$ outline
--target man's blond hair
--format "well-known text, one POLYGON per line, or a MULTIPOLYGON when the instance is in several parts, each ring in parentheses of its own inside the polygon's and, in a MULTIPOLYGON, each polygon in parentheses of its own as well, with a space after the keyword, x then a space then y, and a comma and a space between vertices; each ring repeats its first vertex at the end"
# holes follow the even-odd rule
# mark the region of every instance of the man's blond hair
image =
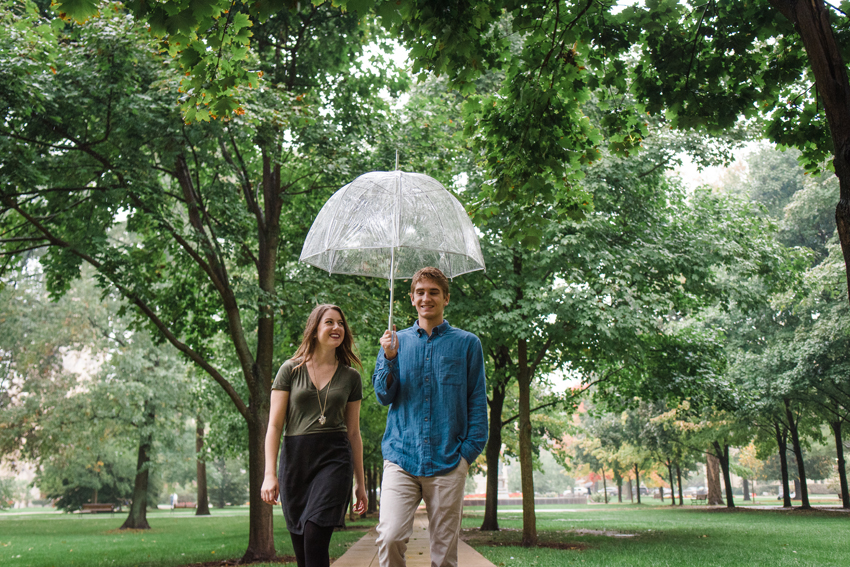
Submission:
POLYGON ((434 281, 442 291, 445 297, 449 297, 449 280, 442 271, 434 267, 426 267, 417 271, 412 278, 410 292, 412 296, 419 281, 426 280, 434 281))

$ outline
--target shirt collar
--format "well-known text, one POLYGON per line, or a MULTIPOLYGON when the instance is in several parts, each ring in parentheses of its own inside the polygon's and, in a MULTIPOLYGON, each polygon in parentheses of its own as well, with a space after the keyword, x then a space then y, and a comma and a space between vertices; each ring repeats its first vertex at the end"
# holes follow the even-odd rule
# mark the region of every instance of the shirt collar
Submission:
MULTIPOLYGON (((448 321, 444 319, 444 321, 433 329, 431 333, 435 333, 438 335, 442 335, 446 333, 449 329, 450 325, 448 321)), ((419 326, 418 319, 414 323, 413 328, 420 337, 424 330, 419 326)))

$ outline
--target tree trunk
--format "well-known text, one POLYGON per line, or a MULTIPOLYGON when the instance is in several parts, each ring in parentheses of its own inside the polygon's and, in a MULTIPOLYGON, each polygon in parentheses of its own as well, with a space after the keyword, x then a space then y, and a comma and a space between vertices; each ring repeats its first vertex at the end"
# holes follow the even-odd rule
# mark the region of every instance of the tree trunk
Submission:
POLYGON ((743 478, 742 480, 743 484, 743 500, 745 501, 749 501, 751 500, 749 483, 747 478, 743 478))
POLYGON ((528 365, 527 340, 519 338, 518 345, 518 356, 519 370, 518 375, 519 397, 519 432, 520 460, 523 512, 523 525, 522 546, 527 547, 536 546, 538 541, 536 526, 532 460, 532 448, 530 412, 530 385, 531 377, 528 365))
POLYGON ((617 484, 618 494, 618 502, 622 504, 623 498, 623 477, 619 472, 619 468, 614 468, 614 477, 617 484))
MULTIPOLYGON (((673 470, 672 463, 669 459, 667 462, 668 473, 668 477, 670 485, 671 506, 675 506, 675 480, 673 474, 673 470)), ((663 500, 663 490, 662 492, 662 502, 663 500)))
POLYGON ((794 490, 793 491, 794 495, 791 500, 801 500, 801 490, 799 478, 794 478, 793 481, 794 490))
POLYGON ((146 518, 148 483, 149 477, 150 454, 153 438, 153 429, 155 418, 155 407, 152 402, 146 400, 143 421, 141 429, 133 496, 132 504, 128 517, 120 529, 151 529, 146 518))
POLYGON ((726 495, 726 506, 731 509, 735 507, 734 504, 733 496, 729 463, 729 448, 728 444, 724 444, 721 449, 720 445, 716 440, 713 443, 722 472, 726 495))
POLYGON ((222 509, 226 507, 225 488, 227 486, 228 478, 226 463, 223 458, 219 458, 217 462, 217 466, 220 477, 219 485, 214 493, 213 499, 217 508, 222 509))
POLYGON ((96 487, 93 491, 93 496, 92 503, 97 504, 98 502, 98 490, 96 487))
POLYGON ((487 399, 490 410, 489 421, 489 433, 486 448, 486 455, 487 469, 484 519, 480 528, 481 531, 494 531, 499 530, 497 513, 498 505, 498 495, 499 471, 502 441, 502 418, 503 406, 506 395, 506 388, 505 381, 500 381, 493 386, 492 399, 487 399))
POLYGON ((683 504, 683 489, 682 484, 681 469, 678 463, 676 466, 679 496, 679 505, 682 506, 683 504))
POLYGON ((829 23, 829 16, 824 1, 770 0, 771 4, 793 23, 804 44, 814 77, 818 96, 823 105, 829 126, 834 149, 833 163, 836 176, 839 180, 839 199, 835 214, 839 238, 845 262, 849 299, 850 295, 850 86, 845 64, 829 23))
POLYGON ((629 498, 631 503, 635 502, 634 501, 633 493, 631 483, 631 479, 626 479, 626 485, 627 497, 629 498))
POLYGON ((377 489, 376 481, 377 473, 376 471, 377 465, 372 464, 367 468, 368 474, 367 473, 368 493, 368 501, 366 514, 374 514, 377 510, 377 489))
POLYGON ((836 447, 837 462, 840 487, 840 495, 842 502, 842 508, 846 509, 850 508, 850 494, 848 494, 848 482, 846 474, 846 467, 844 453, 844 447, 842 441, 842 423, 840 419, 830 423, 834 436, 836 447))
POLYGON ((783 497, 783 507, 790 508, 792 505, 790 496, 789 479, 787 459, 787 432, 780 425, 779 421, 774 421, 774 429, 778 447, 780 464, 781 478, 783 497))
POLYGON ((602 470, 603 491, 604 495, 604 500, 605 504, 608 504, 608 499, 607 486, 605 474, 604 465, 601 470, 602 470))
POLYGON ((196 459, 197 495, 196 516, 209 516, 210 514, 206 469, 206 462, 203 454, 204 440, 204 422, 199 415, 196 419, 196 459))
MULTIPOLYGON (((249 533, 248 546, 241 560, 243 563, 268 561, 276 558, 273 528, 273 506, 262 502, 261 491, 265 468, 265 456, 264 445, 269 419, 271 385, 274 374, 273 366, 275 353, 273 302, 265 298, 276 296, 276 276, 278 249, 280 242, 280 218, 283 205, 280 164, 274 162, 272 155, 280 149, 270 151, 262 149, 262 207, 256 204, 255 213, 263 217, 263 222, 258 223, 257 283, 262 293, 257 304, 258 311, 256 356, 251 365, 243 364, 243 372, 248 386, 249 396, 246 418, 248 428, 249 488, 249 533)), ((246 350, 247 344, 245 337, 236 335, 243 332, 240 320, 238 327, 231 323, 231 334, 238 350, 246 350)), ((240 356, 240 360, 249 361, 251 356, 240 356)), ((239 318, 228 317, 235 322, 239 318)))
POLYGON ((377 513, 378 509, 378 490, 380 486, 380 478, 382 470, 381 464, 373 464, 372 475, 372 506, 371 513, 377 513))
POLYGON ((641 505, 641 496, 640 481, 638 465, 634 463, 635 481, 635 489, 637 497, 637 503, 641 505))
POLYGON ((790 400, 784 400, 785 405, 786 417, 788 421, 792 442, 792 448, 796 458, 800 488, 796 495, 801 499, 801 508, 806 509, 811 508, 808 497, 807 484, 807 477, 806 477, 802 451, 797 424, 799 418, 795 421, 790 405, 790 400))
POLYGON ((719 461, 715 456, 710 453, 706 453, 707 462, 706 463, 706 484, 708 492, 707 495, 707 503, 710 505, 723 505, 720 483, 719 461))

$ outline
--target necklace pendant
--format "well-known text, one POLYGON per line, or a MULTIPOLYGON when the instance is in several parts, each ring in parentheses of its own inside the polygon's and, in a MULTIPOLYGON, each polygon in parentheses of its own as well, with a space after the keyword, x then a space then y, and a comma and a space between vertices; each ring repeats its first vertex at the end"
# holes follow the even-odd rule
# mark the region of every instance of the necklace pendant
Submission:
POLYGON ((324 425, 326 421, 326 417, 324 415, 320 415, 320 416, 318 419, 320 425, 324 425))

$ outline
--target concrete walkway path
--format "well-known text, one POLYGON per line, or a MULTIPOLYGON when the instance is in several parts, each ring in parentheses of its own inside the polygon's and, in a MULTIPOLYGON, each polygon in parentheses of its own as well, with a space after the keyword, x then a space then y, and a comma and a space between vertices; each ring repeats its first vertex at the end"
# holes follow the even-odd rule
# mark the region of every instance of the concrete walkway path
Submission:
MULTIPOLYGON (((409 541, 406 555, 407 561, 407 567, 430 567, 428 519, 424 510, 416 511, 414 522, 414 530, 409 541)), ((377 534, 374 528, 362 538, 349 548, 347 552, 333 563, 333 567, 378 567, 377 548, 376 540, 377 534)), ((463 567, 494 567, 494 565, 462 540, 458 544, 458 566, 463 567)))

